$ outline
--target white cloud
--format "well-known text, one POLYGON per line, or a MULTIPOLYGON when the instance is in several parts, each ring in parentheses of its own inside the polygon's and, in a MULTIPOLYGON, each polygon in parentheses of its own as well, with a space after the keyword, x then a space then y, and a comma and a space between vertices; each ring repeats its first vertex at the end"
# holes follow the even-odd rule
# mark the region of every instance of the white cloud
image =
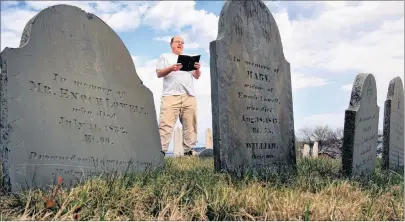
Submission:
POLYGON ((346 84, 342 86, 341 89, 345 91, 352 91, 352 88, 353 84, 346 84))
POLYGON ((323 126, 327 125, 331 127, 332 128, 336 128, 343 127, 344 125, 344 117, 345 113, 344 110, 340 110, 339 112, 325 113, 316 114, 305 117, 302 121, 298 121, 298 122, 300 126, 297 127, 297 130, 303 127, 308 127, 312 128, 316 126, 323 126))
MULTIPOLYGON (((307 2, 314 7, 322 5, 323 9, 315 16, 291 21, 286 7, 290 3, 284 2, 268 2, 267 4, 277 12, 273 14, 279 28, 286 58, 295 69, 320 68, 336 75, 342 73, 353 72, 353 82, 358 72, 373 73, 376 80, 378 96, 377 101, 382 111, 390 80, 397 76, 404 78, 404 2, 358 2, 354 4, 350 2, 327 2, 307 2)), ((344 120, 338 116, 344 116, 344 109, 339 112, 312 115, 305 118, 305 123, 329 123, 333 125, 343 124, 344 120)), ((293 72, 293 86, 300 88, 312 84, 301 81, 310 81, 307 76, 294 76, 293 72)), ((348 93, 343 95, 349 102, 352 83, 344 85, 341 89, 348 93)), ((380 112, 380 123, 384 112, 380 112)))
POLYGON ((319 77, 314 76, 306 75, 292 71, 292 89, 295 90, 299 90, 307 88, 317 87, 324 86, 331 83, 326 79, 319 77))
POLYGON ((181 1, 177 2, 173 1, 160 1, 149 9, 144 19, 144 23, 152 27, 156 30, 165 31, 173 31, 178 33, 188 40, 184 39, 187 43, 186 47, 192 49, 202 48, 207 52, 209 52, 209 42, 215 40, 217 36, 218 22, 219 17, 211 13, 209 13, 204 10, 195 10, 195 1, 181 1), (187 28, 187 30, 183 29, 187 28))

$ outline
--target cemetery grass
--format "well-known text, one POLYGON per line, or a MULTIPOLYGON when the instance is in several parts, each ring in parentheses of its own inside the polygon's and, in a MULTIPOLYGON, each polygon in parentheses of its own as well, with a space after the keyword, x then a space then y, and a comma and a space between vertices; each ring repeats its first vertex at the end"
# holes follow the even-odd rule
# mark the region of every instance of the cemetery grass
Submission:
POLYGON ((222 173, 214 173, 213 159, 202 159, 197 157, 165 158, 165 165, 163 169, 140 174, 110 175, 106 178, 98 178, 87 181, 71 189, 64 188, 62 183, 59 192, 55 195, 54 204, 47 203, 47 209, 44 205, 44 196, 48 197, 49 191, 31 190, 13 195, 0 195, 0 220, 404 220, 404 174, 381 170, 379 162, 375 174, 369 179, 363 179, 356 181, 343 178, 340 173, 340 160, 322 159, 297 159, 297 175, 293 177, 276 177, 263 181, 250 176, 238 179, 222 173))

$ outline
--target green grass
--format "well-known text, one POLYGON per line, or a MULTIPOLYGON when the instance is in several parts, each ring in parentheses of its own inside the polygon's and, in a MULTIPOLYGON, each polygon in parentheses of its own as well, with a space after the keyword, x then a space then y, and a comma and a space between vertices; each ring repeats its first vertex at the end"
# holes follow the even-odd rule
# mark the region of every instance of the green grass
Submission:
POLYGON ((404 175, 388 171, 381 171, 379 164, 372 178, 358 181, 346 179, 340 175, 340 160, 322 159, 298 159, 297 164, 297 175, 289 178, 276 177, 263 181, 247 176, 241 179, 233 178, 226 174, 214 172, 212 159, 200 159, 196 157, 166 158, 166 165, 162 170, 138 174, 117 175, 102 179, 94 179, 69 190, 62 189, 56 198, 57 206, 45 210, 43 195, 39 190, 28 191, 11 196, 1 196, 0 201, 0 220, 72 220, 76 219, 85 220, 404 220, 404 175), (75 212, 77 205, 81 207, 75 212))

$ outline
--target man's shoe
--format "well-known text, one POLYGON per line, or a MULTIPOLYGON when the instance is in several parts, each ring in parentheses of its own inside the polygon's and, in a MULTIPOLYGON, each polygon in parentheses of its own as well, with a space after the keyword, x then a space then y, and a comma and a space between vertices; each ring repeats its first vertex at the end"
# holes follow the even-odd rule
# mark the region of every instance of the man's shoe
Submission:
POLYGON ((192 150, 188 150, 190 151, 185 151, 184 154, 184 156, 192 156, 192 150))

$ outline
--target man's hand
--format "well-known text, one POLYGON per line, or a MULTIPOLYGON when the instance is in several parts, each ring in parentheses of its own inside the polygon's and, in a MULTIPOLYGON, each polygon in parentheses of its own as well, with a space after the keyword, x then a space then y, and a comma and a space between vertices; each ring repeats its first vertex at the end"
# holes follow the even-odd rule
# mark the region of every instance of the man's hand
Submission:
POLYGON ((196 69, 193 73, 193 75, 195 79, 199 79, 199 78, 201 74, 200 67, 201 67, 200 64, 201 63, 195 62, 194 66, 196 69))
POLYGON ((200 63, 196 62, 195 62, 194 66, 198 71, 200 68, 200 63))
POLYGON ((181 63, 177 63, 173 65, 172 64, 171 69, 173 71, 178 71, 182 68, 182 64, 181 63))

